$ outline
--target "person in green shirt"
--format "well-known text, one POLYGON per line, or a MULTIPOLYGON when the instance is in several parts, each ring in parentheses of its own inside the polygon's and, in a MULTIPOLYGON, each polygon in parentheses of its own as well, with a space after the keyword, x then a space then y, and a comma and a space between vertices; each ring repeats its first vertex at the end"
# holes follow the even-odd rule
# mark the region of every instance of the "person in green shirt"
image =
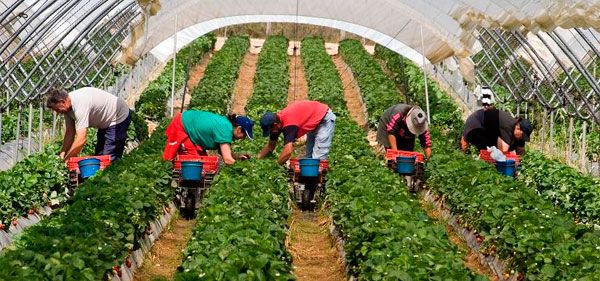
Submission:
POLYGON ((232 153, 231 144, 234 139, 242 139, 246 137, 253 140, 253 133, 252 129, 254 124, 252 120, 245 116, 228 115, 227 117, 210 112, 199 110, 188 110, 182 113, 178 113, 173 119, 165 131, 167 138, 167 142, 163 154, 163 159, 171 161, 178 155, 189 155, 196 156, 207 155, 206 150, 219 150, 225 164, 230 165, 234 163, 236 159, 241 160, 249 159, 251 157, 246 154, 238 155, 232 153))

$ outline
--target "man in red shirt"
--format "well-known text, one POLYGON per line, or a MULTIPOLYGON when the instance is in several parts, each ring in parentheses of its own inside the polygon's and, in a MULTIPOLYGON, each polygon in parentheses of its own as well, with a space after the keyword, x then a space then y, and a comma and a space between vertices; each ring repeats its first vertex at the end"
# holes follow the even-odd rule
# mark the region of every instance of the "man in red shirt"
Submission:
POLYGON ((259 153, 258 158, 263 158, 275 149, 279 136, 282 132, 284 136, 284 146, 279 157, 278 164, 283 165, 290 158, 293 150, 293 143, 302 136, 307 135, 306 148, 306 158, 327 159, 335 129, 335 123, 336 117, 330 108, 325 104, 315 101, 300 101, 290 105, 284 109, 276 113, 268 112, 264 114, 260 121, 264 136, 270 136, 269 141, 259 153))

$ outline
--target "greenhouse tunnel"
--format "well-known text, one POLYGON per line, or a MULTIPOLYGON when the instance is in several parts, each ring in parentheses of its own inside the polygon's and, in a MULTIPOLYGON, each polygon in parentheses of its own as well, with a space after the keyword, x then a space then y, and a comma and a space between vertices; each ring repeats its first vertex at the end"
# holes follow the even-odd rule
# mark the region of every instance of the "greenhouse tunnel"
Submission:
MULTIPOLYGON (((490 87, 494 93, 497 107, 532 121, 534 129, 530 147, 545 157, 558 161, 597 181, 600 176, 600 1, 540 0, 536 1, 510 0, 495 1, 479 0, 427 0, 419 1, 397 0, 161 0, 1 0, 0 5, 0 142, 0 173, 9 172, 37 153, 52 150, 63 134, 64 118, 46 107, 46 92, 53 87, 61 87, 68 91, 90 86, 101 88, 124 99, 134 112, 141 93, 168 63, 175 64, 180 55, 199 38, 208 34, 227 37, 227 28, 251 24, 263 26, 269 36, 271 24, 306 25, 322 27, 360 37, 362 44, 386 48, 400 55, 403 62, 414 64, 424 73, 425 85, 431 80, 457 103, 463 119, 481 107, 481 87, 490 87)), ((175 90, 176 68, 172 66, 173 77, 164 116, 171 117, 176 109, 176 96, 187 90, 187 85, 175 90)), ((427 105, 422 105, 429 117, 429 86, 424 86, 427 105)), ((154 127, 161 129, 158 121, 141 115, 154 127)), ((301 42, 303 38, 287 36, 290 42, 301 42)), ((189 74, 191 62, 187 61, 185 75, 189 74)), ((139 138, 129 150, 143 142, 139 138)))

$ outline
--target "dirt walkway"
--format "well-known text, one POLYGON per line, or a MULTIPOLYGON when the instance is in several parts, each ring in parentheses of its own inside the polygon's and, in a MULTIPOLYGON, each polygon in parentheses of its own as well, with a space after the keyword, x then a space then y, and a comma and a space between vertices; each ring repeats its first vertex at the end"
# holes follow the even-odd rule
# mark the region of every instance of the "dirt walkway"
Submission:
MULTIPOLYGON (((210 52, 205 54, 201 60, 199 64, 192 68, 187 84, 187 93, 185 93, 184 109, 186 109, 191 99, 191 95, 192 91, 196 88, 201 80, 204 76, 207 67, 213 54, 214 53, 210 52)), ((174 112, 178 113, 181 109, 181 105, 182 103, 181 99, 176 99, 174 106, 174 112)))
POLYGON ((299 210, 294 210, 291 220, 287 244, 290 251, 293 257, 293 272, 300 281, 304 280, 311 281, 315 280, 324 281, 342 281, 346 279, 343 263, 338 250, 333 239, 328 232, 330 223, 327 217, 314 212, 303 212, 299 210))
POLYGON ((181 264, 183 257, 182 253, 191 237, 193 228, 195 224, 195 220, 187 220, 180 217, 175 217, 168 228, 160 236, 153 246, 151 251, 146 257, 143 266, 136 272, 134 280, 139 281, 166 280, 173 280, 178 266, 181 264))
POLYGON ((343 84, 345 88, 344 91, 344 98, 346 102, 348 109, 353 120, 359 124, 359 126, 366 129, 367 127, 367 116, 366 109, 363 102, 361 94, 351 71, 343 60, 339 55, 333 56, 333 60, 340 75, 343 84))
POLYGON ((258 55, 250 52, 248 52, 244 57, 243 61, 237 81, 234 89, 234 93, 232 99, 232 105, 231 112, 237 114, 245 114, 245 107, 247 103, 253 92, 253 81, 256 70, 258 58, 258 55))
POLYGON ((288 104, 301 100, 308 100, 308 86, 305 77, 304 68, 300 56, 296 55, 297 56, 289 56, 290 64, 289 73, 290 85, 288 89, 288 104))

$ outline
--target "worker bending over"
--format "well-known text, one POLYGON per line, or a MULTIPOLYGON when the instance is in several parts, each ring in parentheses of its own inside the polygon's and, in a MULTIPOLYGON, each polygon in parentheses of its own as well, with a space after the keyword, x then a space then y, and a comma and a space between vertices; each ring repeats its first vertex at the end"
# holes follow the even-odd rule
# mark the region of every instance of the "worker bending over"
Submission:
POLYGON ((163 154, 163 160, 172 160, 178 155, 186 155, 197 156, 206 155, 207 150, 219 150, 225 164, 232 165, 236 160, 243 160, 251 158, 246 154, 237 155, 232 153, 231 144, 235 138, 237 140, 247 137, 252 140, 253 138, 253 121, 247 117, 241 116, 231 115, 227 117, 206 111, 198 110, 186 110, 185 112, 176 114, 167 128, 165 132, 167 138, 167 142, 163 154))
POLYGON ((512 117, 510 113, 491 107, 485 107, 474 112, 467 118, 461 138, 461 150, 466 151, 470 143, 480 150, 484 150, 488 147, 494 146, 503 152, 514 151, 520 155, 524 154, 525 142, 529 141, 533 128, 532 124, 526 119, 512 117))
POLYGON ((431 143, 430 134, 428 130, 428 123, 426 113, 418 106, 413 106, 405 104, 397 104, 385 110, 379 121, 377 135, 377 142, 386 149, 410 151, 414 151, 415 141, 416 137, 418 137, 422 148, 427 159, 431 158, 431 143))
POLYGON ((112 161, 122 158, 127 139, 127 132, 131 122, 131 113, 129 108, 124 100, 105 91, 100 89, 89 87, 85 87, 68 93, 61 89, 50 89, 46 94, 48 95, 46 106, 56 112, 64 115, 66 128, 62 146, 59 156, 66 160, 72 157, 78 156, 86 142, 87 130, 89 127, 98 128, 95 155, 110 155, 112 161))
POLYGON ((306 146, 306 157, 316 159, 327 159, 335 129, 335 123, 336 117, 330 108, 325 104, 315 101, 300 101, 292 104, 277 113, 267 112, 262 117, 260 123, 264 137, 269 136, 269 141, 259 153, 258 158, 263 158, 275 149, 280 134, 283 133, 284 145, 278 160, 278 164, 282 165, 291 157, 293 149, 293 143, 302 136, 307 135, 306 146))

